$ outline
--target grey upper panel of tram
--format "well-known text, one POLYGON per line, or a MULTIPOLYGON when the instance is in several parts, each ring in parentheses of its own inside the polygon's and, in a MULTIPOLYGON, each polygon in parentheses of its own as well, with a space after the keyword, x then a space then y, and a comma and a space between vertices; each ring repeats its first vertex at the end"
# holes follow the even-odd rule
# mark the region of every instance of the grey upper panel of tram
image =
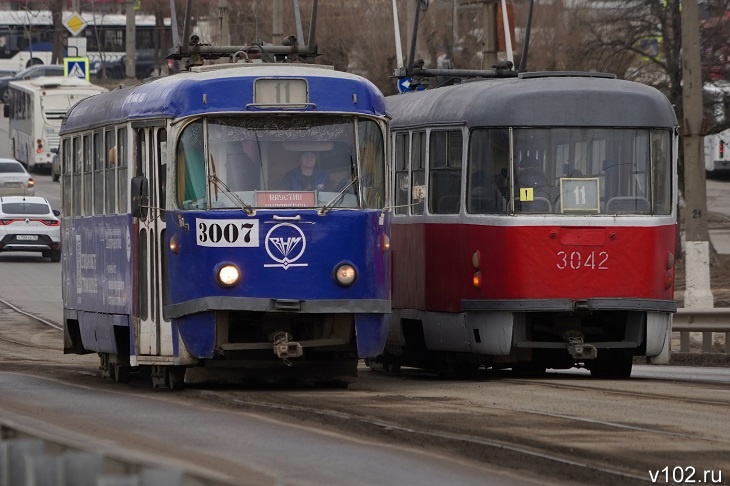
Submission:
POLYGON ((393 128, 440 124, 466 124, 470 126, 497 126, 501 127, 536 126, 570 127, 585 126, 674 128, 677 124, 676 116, 668 99, 658 90, 642 84, 589 73, 525 73, 516 78, 508 78, 477 80, 458 85, 387 97, 387 109, 393 117, 392 124, 393 128))

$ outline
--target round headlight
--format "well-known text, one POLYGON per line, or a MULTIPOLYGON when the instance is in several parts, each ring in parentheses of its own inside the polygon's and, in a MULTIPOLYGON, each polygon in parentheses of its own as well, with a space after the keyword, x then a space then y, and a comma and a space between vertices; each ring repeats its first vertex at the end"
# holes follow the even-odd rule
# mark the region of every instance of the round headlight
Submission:
POLYGON ((226 287, 230 287, 238 283, 240 279, 240 273, 239 269, 235 266, 231 264, 226 264, 221 267, 218 271, 218 280, 219 284, 226 287))
POLYGON ((343 264, 338 266, 335 272, 335 276, 338 283, 343 286, 349 286, 355 281, 357 276, 355 268, 349 264, 343 264))

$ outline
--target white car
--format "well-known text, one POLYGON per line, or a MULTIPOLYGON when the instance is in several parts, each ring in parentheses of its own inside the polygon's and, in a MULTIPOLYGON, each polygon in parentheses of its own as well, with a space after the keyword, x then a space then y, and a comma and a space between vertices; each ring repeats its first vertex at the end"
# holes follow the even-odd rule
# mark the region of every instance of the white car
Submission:
POLYGON ((30 196, 34 196, 34 181, 20 162, 14 159, 4 158, 0 158, 0 196, 23 195, 30 196))
POLYGON ((16 251, 29 252, 41 252, 44 257, 50 257, 51 262, 59 262, 61 258, 60 221, 57 217, 61 212, 52 209, 50 204, 46 198, 34 196, 9 196, 0 198, 0 252, 16 251))

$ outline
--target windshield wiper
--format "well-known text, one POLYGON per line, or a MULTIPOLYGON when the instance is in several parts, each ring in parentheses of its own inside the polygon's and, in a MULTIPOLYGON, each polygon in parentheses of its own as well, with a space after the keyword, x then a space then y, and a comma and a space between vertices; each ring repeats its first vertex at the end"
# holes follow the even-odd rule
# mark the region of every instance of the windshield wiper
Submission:
POLYGON ((334 207, 335 204, 338 203, 348 189, 354 185, 360 179, 356 176, 331 200, 320 209, 319 214, 325 214, 334 207))
POLYGON ((250 215, 254 213, 253 208, 245 202, 220 179, 216 176, 215 163, 212 155, 210 155, 210 174, 208 177, 209 182, 215 186, 215 199, 218 200, 218 189, 222 190, 223 194, 227 197, 235 204, 236 204, 248 214, 250 215))

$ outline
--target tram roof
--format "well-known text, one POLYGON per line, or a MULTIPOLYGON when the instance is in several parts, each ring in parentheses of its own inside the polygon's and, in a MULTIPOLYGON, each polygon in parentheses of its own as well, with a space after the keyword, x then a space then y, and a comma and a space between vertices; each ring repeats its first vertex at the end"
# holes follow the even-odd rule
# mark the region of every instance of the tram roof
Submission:
POLYGON ((564 73, 560 75, 530 73, 534 76, 482 80, 446 87, 386 97, 386 103, 389 114, 393 117, 391 126, 395 128, 455 124, 465 124, 469 126, 528 127, 544 126, 549 127, 579 127, 586 126, 674 128, 677 124, 676 116, 668 99, 656 89, 639 83, 612 78, 564 73))
MULTIPOLYGON (((308 83, 309 99, 314 105, 300 112, 342 112, 385 116, 385 105, 383 95, 370 81, 358 76, 312 65, 292 64, 239 64, 224 66, 215 66, 155 79, 136 86, 118 89, 81 101, 69 110, 60 134, 131 120, 146 120, 164 118, 177 118, 196 115, 239 112, 256 113, 264 110, 246 110, 246 106, 253 102, 253 81, 260 78, 301 78, 321 81, 316 83, 308 83)), ((284 108, 286 112, 294 111, 290 108, 284 108)))

